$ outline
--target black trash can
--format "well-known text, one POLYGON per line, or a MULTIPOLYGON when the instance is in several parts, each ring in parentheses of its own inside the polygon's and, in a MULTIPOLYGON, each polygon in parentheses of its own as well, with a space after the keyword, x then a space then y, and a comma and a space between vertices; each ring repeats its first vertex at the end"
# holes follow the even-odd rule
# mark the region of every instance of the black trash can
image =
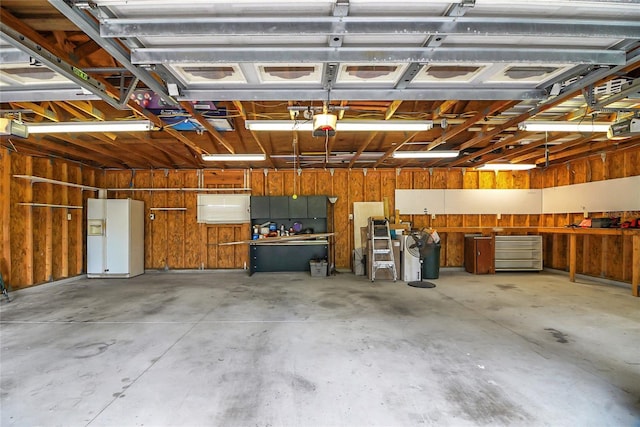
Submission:
POLYGON ((439 279, 440 259, 440 252, 441 244, 426 244, 424 249, 424 254, 422 264, 422 279, 439 279))

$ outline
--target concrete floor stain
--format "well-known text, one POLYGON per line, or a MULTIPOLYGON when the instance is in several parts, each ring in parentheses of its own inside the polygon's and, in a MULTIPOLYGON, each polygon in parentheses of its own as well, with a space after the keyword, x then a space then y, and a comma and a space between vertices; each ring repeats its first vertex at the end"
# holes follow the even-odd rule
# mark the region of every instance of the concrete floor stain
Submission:
POLYGON ((545 330, 550 332, 552 336, 556 339, 557 342, 562 343, 568 343, 568 335, 557 330, 553 328, 545 328, 545 330))

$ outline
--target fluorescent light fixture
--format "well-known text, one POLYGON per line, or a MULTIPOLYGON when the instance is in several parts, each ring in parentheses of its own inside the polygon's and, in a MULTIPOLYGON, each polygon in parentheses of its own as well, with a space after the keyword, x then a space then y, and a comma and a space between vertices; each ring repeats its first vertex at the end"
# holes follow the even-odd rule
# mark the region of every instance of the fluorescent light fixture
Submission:
MULTIPOLYGON (((335 131, 427 131, 433 127, 433 122, 429 120, 342 120, 337 122, 335 131)), ((271 120, 245 120, 245 127, 252 131, 313 131, 313 123, 309 121, 271 120)))
POLYGON ((230 161, 264 161, 266 158, 265 154, 203 154, 201 158, 205 161, 219 161, 223 162, 230 161))
POLYGON ((537 166, 534 164, 522 164, 500 163, 488 163, 476 168, 478 170, 491 170, 495 171, 506 170, 526 170, 533 169, 537 166))
POLYGON ((519 124, 519 129, 523 131, 536 131, 579 132, 590 133, 599 132, 606 133, 611 125, 611 123, 605 122, 588 122, 584 121, 582 122, 560 121, 526 121, 519 124))
POLYGON ((394 158, 405 159, 414 159, 437 158, 454 158, 459 155, 459 151, 451 150, 432 150, 430 151, 396 151, 392 154, 394 158))
POLYGON ((148 131, 152 129, 151 121, 146 120, 130 121, 122 120, 124 121, 80 122, 62 122, 40 123, 29 123, 28 128, 29 134, 59 133, 78 132, 121 132, 148 131))

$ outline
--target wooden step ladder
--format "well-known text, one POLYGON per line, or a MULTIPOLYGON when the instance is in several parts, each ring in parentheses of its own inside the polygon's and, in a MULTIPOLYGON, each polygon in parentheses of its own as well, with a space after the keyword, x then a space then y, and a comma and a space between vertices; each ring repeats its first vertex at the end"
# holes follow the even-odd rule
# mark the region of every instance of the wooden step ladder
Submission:
POLYGON ((370 217, 368 226, 369 248, 369 252, 370 260, 369 265, 371 282, 375 281, 376 272, 380 269, 385 269, 390 270, 394 283, 397 279, 397 274, 389 228, 389 222, 387 218, 381 217, 370 217))

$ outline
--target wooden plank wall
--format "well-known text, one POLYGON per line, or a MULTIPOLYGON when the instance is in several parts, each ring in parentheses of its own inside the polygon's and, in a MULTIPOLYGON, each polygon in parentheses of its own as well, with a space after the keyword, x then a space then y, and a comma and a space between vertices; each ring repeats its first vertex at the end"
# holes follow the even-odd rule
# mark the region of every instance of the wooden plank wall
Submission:
POLYGON ((14 289, 25 287, 77 275, 83 273, 86 263, 84 258, 86 242, 84 236, 85 218, 84 209, 71 209, 56 207, 45 207, 23 206, 18 203, 41 203, 56 205, 86 206, 86 197, 95 197, 95 193, 76 188, 47 183, 32 183, 27 180, 13 177, 13 175, 31 175, 66 182, 88 185, 102 185, 92 177, 102 172, 73 163, 45 158, 37 158, 6 151, 2 151, 0 163, 0 215, 2 222, 0 229, 2 246, 0 254, 0 271, 5 281, 14 289))
MULTIPOLYGON (((537 188, 640 175, 640 148, 608 152, 604 160, 599 155, 532 172, 483 172, 459 169, 366 169, 304 170, 299 174, 289 170, 168 170, 102 171, 63 161, 32 157, 2 151, 0 161, 0 243, 0 271, 7 282, 17 288, 80 274, 85 270, 85 211, 19 206, 19 202, 35 202, 86 206, 86 198, 97 196, 93 192, 50 184, 32 184, 25 180, 13 178, 14 174, 32 175, 86 185, 120 189, 107 195, 114 198, 133 198, 145 201, 145 268, 157 269, 244 268, 248 261, 248 248, 242 245, 218 247, 217 243, 246 239, 251 235, 249 225, 206 225, 196 223, 197 192, 180 190, 202 186, 213 188, 250 188, 253 195, 336 195, 339 199, 333 208, 336 237, 336 264, 338 268, 351 268, 354 233, 349 215, 353 212, 353 202, 384 200, 392 216, 395 211, 394 189, 445 189, 537 188), (153 210, 149 208, 185 207, 187 211, 153 210)), ((615 236, 578 237, 578 273, 630 282, 632 247, 631 238, 615 236)), ((583 215, 569 214, 548 215, 443 215, 402 215, 401 219, 416 228, 523 226, 562 226, 580 221, 583 215)), ((545 266, 568 270, 568 241, 565 235, 544 235, 545 266)), ((463 233, 442 233, 441 266, 461 267, 463 263, 463 233)), ((640 212, 599 212, 591 216, 619 215, 625 218, 640 217, 640 212)))
MULTIPOLYGON (((598 181, 640 175, 640 148, 608 152, 605 156, 597 155, 569 162, 563 165, 548 168, 543 175, 543 187, 549 187, 598 181)), ((631 282, 632 266, 632 236, 595 236, 577 236, 577 273, 624 282, 631 282)), ((568 271, 569 237, 565 235, 554 235, 548 234, 543 236, 544 242, 544 266, 568 271)), ((584 218, 583 214, 548 214, 540 216, 543 226, 558 227, 578 223, 584 218)), ((621 217, 622 221, 634 218, 640 218, 640 210, 629 212, 589 212, 590 218, 605 217, 621 217)))
POLYGON ((204 188, 243 188, 245 171, 154 170, 150 171, 108 171, 106 180, 108 188, 118 188, 122 191, 108 191, 108 198, 130 198, 145 201, 145 268, 154 269, 245 268, 248 262, 248 248, 244 246, 217 246, 218 243, 247 239, 250 235, 250 228, 248 224, 238 225, 210 225, 197 223, 197 192, 188 190, 198 188, 201 177, 204 188), (170 208, 186 208, 186 210, 174 210, 170 208))

